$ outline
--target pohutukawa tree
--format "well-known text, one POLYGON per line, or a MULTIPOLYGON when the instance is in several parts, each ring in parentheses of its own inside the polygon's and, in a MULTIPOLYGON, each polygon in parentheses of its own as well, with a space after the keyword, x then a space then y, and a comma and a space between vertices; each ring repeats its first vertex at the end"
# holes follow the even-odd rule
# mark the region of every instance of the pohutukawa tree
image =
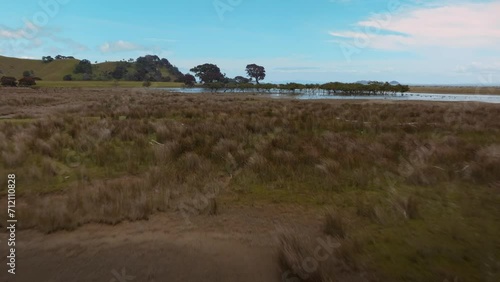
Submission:
POLYGON ((250 64, 246 66, 246 71, 249 77, 251 78, 255 78, 257 84, 259 84, 259 80, 264 80, 265 76, 266 76, 265 69, 263 66, 261 66, 254 64, 250 64))
POLYGON ((220 82, 224 81, 224 76, 217 65, 211 64, 206 63, 206 64, 196 66, 190 70, 192 72, 204 83, 220 82))

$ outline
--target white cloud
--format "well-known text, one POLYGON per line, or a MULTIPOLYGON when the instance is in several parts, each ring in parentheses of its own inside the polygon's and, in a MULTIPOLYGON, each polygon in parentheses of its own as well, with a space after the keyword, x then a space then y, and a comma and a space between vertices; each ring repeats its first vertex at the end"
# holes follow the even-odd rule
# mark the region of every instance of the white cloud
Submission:
POLYGON ((131 51, 144 50, 144 47, 141 46, 134 43, 121 40, 114 42, 107 42, 100 46, 100 48, 101 52, 105 53, 109 53, 122 52, 131 51))
POLYGON ((422 7, 407 11, 396 15, 374 16, 364 21, 357 22, 355 30, 333 31, 329 33, 340 41, 351 40, 353 45, 385 50, 410 50, 414 48, 432 48, 436 47, 453 48, 482 48, 495 49, 500 42, 500 2, 491 2, 489 3, 473 3, 451 4, 440 7, 422 7))
POLYGON ((2 28, 1 30, 0 28, 0 38, 9 39, 18 39, 23 37, 23 34, 22 30, 10 30, 2 28))

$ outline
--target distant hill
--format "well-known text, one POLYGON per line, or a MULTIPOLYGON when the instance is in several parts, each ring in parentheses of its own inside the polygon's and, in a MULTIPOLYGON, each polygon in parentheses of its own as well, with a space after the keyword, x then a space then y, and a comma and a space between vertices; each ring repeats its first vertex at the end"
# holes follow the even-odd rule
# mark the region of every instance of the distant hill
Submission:
MULTIPOLYGON (((24 71, 32 71, 34 77, 39 77, 43 80, 50 81, 62 81, 64 76, 70 74, 77 80, 81 80, 84 76, 81 74, 74 74, 73 71, 80 60, 76 59, 66 59, 56 60, 46 63, 41 60, 13 58, 11 57, 0 56, 0 76, 10 76, 18 78, 22 77, 24 71)), ((114 71, 118 64, 123 64, 123 62, 102 62, 104 63, 92 64, 92 69, 94 76, 98 76, 103 73, 108 73, 114 71)), ((179 78, 179 74, 174 74, 165 67, 161 67, 160 70, 161 74, 165 77, 169 76, 173 81, 179 78)), ((127 69, 130 72, 134 71, 135 63, 131 63, 127 69)))
POLYGON ((23 59, 0 56, 0 76, 12 76, 18 78, 22 77, 24 71, 34 71, 34 76, 42 78, 43 80, 56 81, 63 80, 64 75, 72 73, 75 66, 79 61, 75 59, 60 60, 56 60, 50 63, 43 63, 42 60, 23 59))
MULTIPOLYGON (((366 80, 362 80, 360 81, 355 82, 359 84, 367 85, 371 82, 366 80)), ((397 85, 401 84, 397 81, 392 81, 390 82, 389 83, 389 84, 393 85, 397 85)))

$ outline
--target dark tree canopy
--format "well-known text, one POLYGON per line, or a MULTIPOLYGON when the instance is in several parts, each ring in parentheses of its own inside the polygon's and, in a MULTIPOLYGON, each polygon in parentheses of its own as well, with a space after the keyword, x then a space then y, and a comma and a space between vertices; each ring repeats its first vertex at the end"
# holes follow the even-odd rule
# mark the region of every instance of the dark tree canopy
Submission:
POLYGON ((17 82, 16 78, 12 77, 3 76, 0 80, 1 85, 7 87, 15 87, 17 86, 17 82))
POLYGON ((20 79, 19 80, 19 86, 24 87, 29 87, 37 84, 34 78, 30 77, 24 77, 20 79))
POLYGON ((218 82, 224 81, 224 76, 217 65, 211 64, 206 63, 206 64, 196 66, 189 71, 193 72, 203 83, 207 83, 218 82))
POLYGON ((53 60, 55 59, 50 56, 44 56, 43 55, 42 60, 44 63, 49 63, 53 61, 55 61, 53 60))
POLYGON ((246 66, 246 71, 249 77, 251 78, 255 78, 257 85, 259 82, 259 80, 263 80, 265 77, 266 76, 265 69, 263 66, 261 66, 254 64, 250 64, 246 66))
POLYGON ((79 73, 86 74, 92 74, 92 65, 90 61, 85 59, 84 59, 77 64, 74 70, 75 75, 76 74, 81 74, 79 73))
POLYGON ((111 71, 111 76, 115 79, 122 79, 128 72, 128 68, 129 64, 124 62, 118 62, 116 66, 114 71, 112 73, 111 71))
POLYGON ((76 59, 72 56, 68 56, 58 55, 54 58, 57 60, 63 60, 72 59, 76 59))
POLYGON ((185 74, 183 78, 183 80, 184 84, 188 86, 192 86, 196 83, 196 79, 193 75, 189 74, 185 74))
POLYGON ((235 83, 242 84, 251 82, 249 81, 251 80, 247 78, 242 76, 236 76, 234 79, 235 83))
POLYGON ((126 77, 139 81, 147 80, 154 81, 171 81, 172 78, 167 76, 164 78, 160 68, 165 68, 170 74, 178 78, 178 79, 183 77, 183 74, 165 58, 160 59, 157 55, 146 55, 137 59, 135 63, 135 72, 126 77))

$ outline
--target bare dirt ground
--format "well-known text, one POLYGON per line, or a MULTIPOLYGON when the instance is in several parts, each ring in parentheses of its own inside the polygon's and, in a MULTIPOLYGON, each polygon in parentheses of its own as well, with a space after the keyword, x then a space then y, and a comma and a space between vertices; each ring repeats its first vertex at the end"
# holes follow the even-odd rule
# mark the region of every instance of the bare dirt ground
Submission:
MULTIPOLYGON (((301 226, 308 230, 317 229, 319 219, 306 215, 299 220, 285 209, 273 208, 272 212, 267 208, 237 208, 215 217, 203 216, 189 218, 190 223, 178 213, 159 214, 147 221, 128 223, 112 226, 92 224, 84 226, 73 232, 61 232, 45 235, 35 231, 21 231, 17 233, 17 267, 15 276, 6 275, 6 256, 1 257, 1 281, 17 281, 21 282, 40 281, 112 281, 120 282, 131 281, 280 281, 280 274, 276 257, 277 234, 284 229, 301 226)), ((1 233, 1 253, 6 254, 6 233, 1 233)))

